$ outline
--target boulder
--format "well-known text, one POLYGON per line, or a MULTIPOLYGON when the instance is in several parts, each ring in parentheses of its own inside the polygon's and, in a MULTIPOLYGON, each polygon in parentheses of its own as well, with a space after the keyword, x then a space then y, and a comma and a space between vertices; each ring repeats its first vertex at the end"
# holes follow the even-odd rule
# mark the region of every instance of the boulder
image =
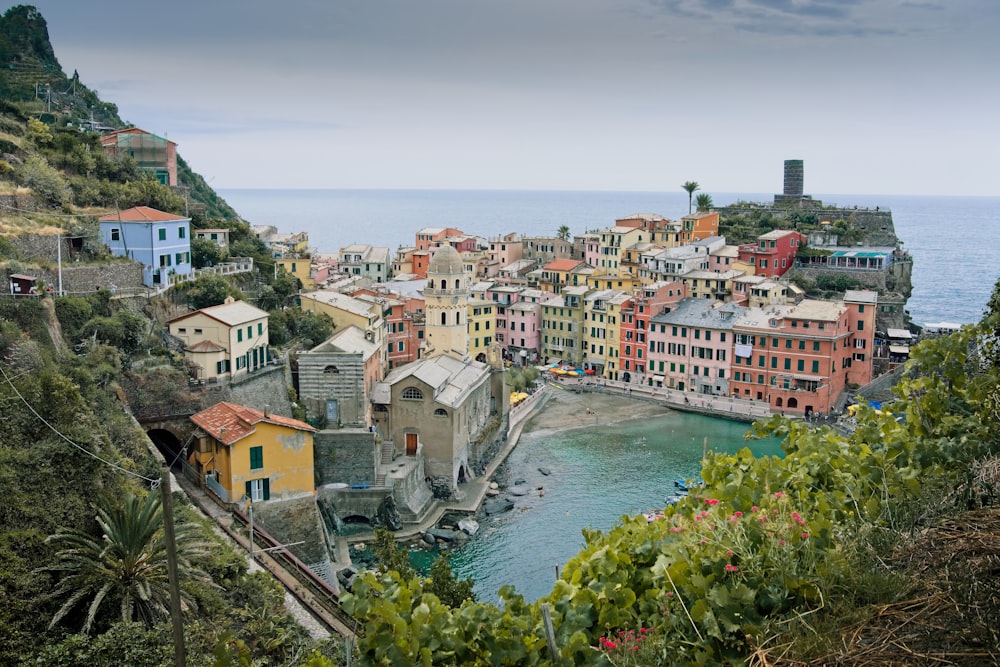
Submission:
POLYGON ((524 496, 529 493, 529 489, 525 486, 515 486, 508 489, 508 494, 512 496, 524 496))
POLYGON ((511 510, 514 506, 513 501, 505 498, 492 498, 484 503, 484 509, 487 515, 493 515, 503 513, 511 510))
POLYGON ((458 531, 439 528, 432 528, 427 531, 426 534, 437 540, 440 540, 446 542, 452 542, 457 539, 458 531))
POLYGON ((552 473, 551 469, 550 469, 546 467, 539 467, 538 470, 542 475, 547 476, 551 475, 552 473))

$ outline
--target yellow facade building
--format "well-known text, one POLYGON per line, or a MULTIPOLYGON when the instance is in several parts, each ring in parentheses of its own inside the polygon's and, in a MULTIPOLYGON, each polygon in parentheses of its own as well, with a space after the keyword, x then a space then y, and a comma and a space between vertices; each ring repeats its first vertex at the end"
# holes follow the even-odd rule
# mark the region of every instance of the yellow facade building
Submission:
POLYGON ((206 487, 224 503, 238 503, 245 498, 255 502, 280 498, 284 499, 313 494, 315 489, 314 478, 313 436, 315 429, 307 423, 232 403, 222 402, 192 416, 191 421, 199 428, 200 435, 188 460, 201 475, 206 487))

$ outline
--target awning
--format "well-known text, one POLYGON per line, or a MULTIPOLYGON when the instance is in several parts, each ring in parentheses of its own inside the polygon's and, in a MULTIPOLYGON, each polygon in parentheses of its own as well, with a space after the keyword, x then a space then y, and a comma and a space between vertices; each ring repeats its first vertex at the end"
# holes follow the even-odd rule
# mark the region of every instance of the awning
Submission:
POLYGON ((908 330, 902 329, 898 329, 890 328, 886 331, 888 338, 896 339, 903 339, 908 340, 912 338, 911 334, 908 330))
POLYGON ((655 382, 663 383, 665 379, 664 376, 660 375, 653 375, 651 379, 655 382))
POLYGON ((904 345, 889 345, 889 352, 895 354, 909 354, 909 347, 904 345))

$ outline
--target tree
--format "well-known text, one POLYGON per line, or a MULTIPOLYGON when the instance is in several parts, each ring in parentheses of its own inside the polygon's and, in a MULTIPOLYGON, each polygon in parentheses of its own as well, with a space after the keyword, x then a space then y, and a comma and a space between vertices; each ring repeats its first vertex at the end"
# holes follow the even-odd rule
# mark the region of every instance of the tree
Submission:
POLYGON ((195 268, 203 268, 213 266, 224 258, 224 251, 217 243, 209 239, 205 239, 200 237, 195 237, 190 240, 192 263, 195 268))
POLYGON ((466 600, 475 602, 476 598, 474 591, 474 582, 473 578, 458 579, 451 568, 448 554, 442 553, 433 562, 429 571, 429 576, 425 583, 424 591, 432 593, 443 603, 453 608, 459 608, 466 600))
POLYGON ((187 284, 186 291, 189 304, 196 309, 200 309, 221 304, 225 301, 226 297, 231 295, 235 298, 243 296, 236 290, 231 288, 227 280, 221 276, 215 275, 202 275, 194 281, 187 284))
POLYGON ((413 578, 416 574, 407 551, 400 548, 391 532, 381 528, 375 530, 372 548, 380 569, 384 571, 394 571, 398 573, 403 581, 413 578))
POLYGON ((711 195, 704 193, 697 195, 696 202, 698 212, 705 212, 711 209, 714 206, 711 195))
MULTIPOLYGON (((64 575, 50 595, 65 600, 48 625, 52 628, 81 605, 86 604, 83 631, 89 634, 103 608, 113 608, 121 621, 140 621, 149 626, 168 614, 170 597, 167 570, 167 547, 163 531, 163 515, 158 494, 152 492, 142 499, 129 492, 120 506, 99 508, 96 521, 103 534, 97 539, 85 532, 74 530, 53 535, 46 540, 59 546, 58 563, 43 569, 64 575)), ((198 539, 195 523, 176 526, 178 578, 212 583, 208 576, 190 563, 189 558, 207 553, 207 545, 198 539)), ((181 596, 182 608, 189 609, 195 606, 193 598, 182 589, 181 596)))
POLYGON ((689 214, 691 213, 692 207, 692 203, 693 193, 698 190, 700 186, 697 182, 693 181, 687 181, 681 186, 689 195, 689 214))
POLYGON ((565 225, 561 225, 558 229, 557 234, 558 238, 563 241, 569 241, 571 233, 569 226, 565 225))

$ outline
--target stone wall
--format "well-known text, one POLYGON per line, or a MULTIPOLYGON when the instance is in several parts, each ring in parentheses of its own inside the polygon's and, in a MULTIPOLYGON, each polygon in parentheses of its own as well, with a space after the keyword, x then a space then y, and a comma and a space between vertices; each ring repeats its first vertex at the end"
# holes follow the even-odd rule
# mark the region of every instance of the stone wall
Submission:
MULTIPOLYGON (((11 273, 26 273, 44 281, 47 286, 58 287, 61 262, 62 285, 64 294, 83 294, 95 291, 99 287, 108 288, 113 285, 122 290, 142 287, 142 264, 120 257, 100 264, 80 264, 74 260, 75 253, 68 238, 55 234, 24 234, 7 237, 16 250, 20 260, 25 266, 19 270, 7 270, 5 278, 11 273)), ((5 279, 0 287, 0 293, 9 293, 9 280, 5 279)))
POLYGON ((333 483, 358 484, 374 484, 379 462, 380 450, 375 440, 375 434, 365 429, 324 429, 314 434, 314 463, 317 480, 317 487, 333 483))
POLYGON ((304 543, 288 547, 289 551, 314 571, 324 575, 331 570, 331 551, 314 496, 308 495, 295 498, 254 503, 254 523, 281 544, 291 544, 301 541, 304 543))

